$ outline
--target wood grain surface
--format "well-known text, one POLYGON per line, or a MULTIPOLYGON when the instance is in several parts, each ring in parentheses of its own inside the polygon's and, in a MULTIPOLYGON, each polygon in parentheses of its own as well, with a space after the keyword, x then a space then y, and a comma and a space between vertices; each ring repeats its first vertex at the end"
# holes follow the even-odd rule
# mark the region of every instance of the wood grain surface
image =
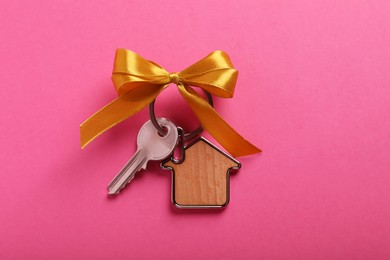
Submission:
POLYGON ((185 159, 180 165, 168 160, 163 166, 170 167, 173 169, 173 178, 174 192, 173 197, 174 203, 180 206, 222 206, 228 203, 229 169, 233 167, 239 167, 239 163, 226 155, 203 139, 200 139, 185 150, 185 159))

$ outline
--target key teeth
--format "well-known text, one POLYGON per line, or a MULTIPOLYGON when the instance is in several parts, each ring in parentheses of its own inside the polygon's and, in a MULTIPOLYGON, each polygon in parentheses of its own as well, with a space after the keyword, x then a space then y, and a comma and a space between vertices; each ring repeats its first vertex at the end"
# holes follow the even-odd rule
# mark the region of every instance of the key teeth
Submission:
POLYGON ((141 168, 140 171, 141 169, 146 170, 148 161, 147 160, 141 168))
POLYGON ((125 188, 128 183, 134 179, 134 174, 131 178, 120 187, 117 189, 112 189, 109 187, 116 185, 114 184, 113 184, 108 187, 109 191, 108 194, 111 195, 118 195, 123 188, 125 188))

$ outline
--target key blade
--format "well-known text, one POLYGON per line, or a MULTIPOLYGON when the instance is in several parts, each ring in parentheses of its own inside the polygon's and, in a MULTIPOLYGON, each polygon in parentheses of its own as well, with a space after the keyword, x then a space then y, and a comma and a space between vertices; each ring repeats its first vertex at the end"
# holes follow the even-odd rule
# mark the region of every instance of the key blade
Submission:
POLYGON ((159 135, 158 132, 150 120, 143 125, 138 133, 137 142, 138 149, 135 154, 111 182, 108 188, 110 194, 118 194, 134 177, 137 172, 142 169, 145 169, 148 161, 151 160, 162 160, 168 157, 172 152, 177 142, 178 136, 178 132, 176 126, 170 121, 164 118, 158 118, 157 120, 159 124, 168 130, 166 135, 159 135))
POLYGON ((148 160, 147 152, 142 149, 139 149, 130 160, 117 175, 111 182, 108 187, 109 190, 108 193, 110 195, 118 194, 120 191, 122 189, 132 180, 137 172, 143 168, 144 168, 148 160))

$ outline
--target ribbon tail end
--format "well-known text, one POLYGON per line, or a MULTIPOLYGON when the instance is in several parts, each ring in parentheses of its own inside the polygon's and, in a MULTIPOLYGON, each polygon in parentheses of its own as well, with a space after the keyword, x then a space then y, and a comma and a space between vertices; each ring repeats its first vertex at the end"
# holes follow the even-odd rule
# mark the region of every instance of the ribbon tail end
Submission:
POLYGON ((246 147, 245 151, 241 151, 236 153, 233 151, 231 152, 232 156, 237 157, 246 156, 254 154, 260 153, 263 151, 250 143, 248 143, 249 145, 250 146, 246 147))

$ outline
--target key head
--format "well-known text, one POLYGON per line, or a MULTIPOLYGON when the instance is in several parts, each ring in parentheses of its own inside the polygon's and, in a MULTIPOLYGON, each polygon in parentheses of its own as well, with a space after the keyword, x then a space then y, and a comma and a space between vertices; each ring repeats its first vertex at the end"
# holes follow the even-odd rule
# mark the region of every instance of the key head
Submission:
POLYGON ((162 160, 166 158, 171 154, 175 147, 177 143, 178 137, 178 132, 176 126, 169 120, 165 118, 157 118, 157 123, 167 130, 167 134, 165 136, 161 136, 150 120, 143 125, 139 132, 137 140, 137 144, 139 149, 145 149, 148 153, 148 160, 162 160))

